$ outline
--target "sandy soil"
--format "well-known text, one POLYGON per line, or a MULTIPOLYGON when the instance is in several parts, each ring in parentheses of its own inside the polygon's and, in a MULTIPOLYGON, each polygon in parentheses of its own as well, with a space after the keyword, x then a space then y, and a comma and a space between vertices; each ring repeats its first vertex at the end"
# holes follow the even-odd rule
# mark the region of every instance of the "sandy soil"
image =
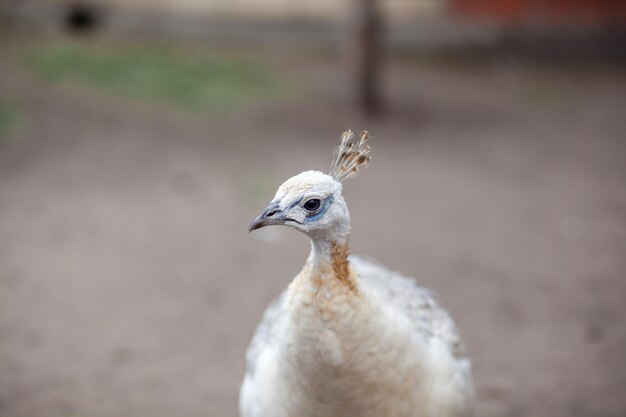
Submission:
POLYGON ((340 130, 369 128, 374 137, 374 158, 369 170, 345 186, 353 220, 353 253, 366 254, 429 285, 438 292, 459 323, 474 361, 478 416, 622 417, 626 410, 626 74, 617 68, 599 67, 571 70, 505 61, 464 69, 392 62, 387 75, 388 109, 386 117, 370 121, 351 111, 340 66, 327 58, 292 55, 279 61, 284 71, 297 78, 306 91, 300 99, 259 105, 225 117, 181 115, 164 108, 131 103, 66 86, 51 86, 31 79, 4 59, 0 65, 0 94, 18 97, 25 110, 19 127, 0 148, 0 415, 4 417, 234 417, 248 339, 266 304, 290 281, 308 254, 308 242, 293 230, 275 229, 248 236, 246 226, 283 180, 307 168, 326 169, 340 130))

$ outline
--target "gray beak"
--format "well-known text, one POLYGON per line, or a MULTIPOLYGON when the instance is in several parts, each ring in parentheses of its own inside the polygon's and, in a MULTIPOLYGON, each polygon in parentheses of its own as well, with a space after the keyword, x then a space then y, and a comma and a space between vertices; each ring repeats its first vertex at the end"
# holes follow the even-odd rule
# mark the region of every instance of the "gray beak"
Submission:
POLYGON ((265 208, 261 214, 256 218, 252 222, 249 227, 249 232, 259 229, 266 226, 283 224, 287 220, 284 216, 278 204, 274 203, 265 208))

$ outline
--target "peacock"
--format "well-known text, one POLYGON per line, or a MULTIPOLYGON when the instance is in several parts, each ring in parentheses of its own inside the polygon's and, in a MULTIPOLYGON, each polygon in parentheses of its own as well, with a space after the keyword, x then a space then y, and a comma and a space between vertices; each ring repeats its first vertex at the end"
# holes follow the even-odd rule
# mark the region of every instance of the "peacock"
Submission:
POLYGON ((267 308, 247 350, 247 368, 240 392, 239 408, 241 417, 459 417, 472 416, 473 388, 470 363, 455 324, 434 293, 412 279, 393 272, 376 262, 349 254, 350 217, 342 192, 342 181, 356 174, 369 161, 371 151, 366 130, 357 136, 350 130, 343 133, 328 174, 317 171, 305 171, 289 179, 281 185, 270 203, 250 225, 249 231, 272 225, 286 225, 301 231, 311 239, 311 252, 303 268, 286 289, 267 308))

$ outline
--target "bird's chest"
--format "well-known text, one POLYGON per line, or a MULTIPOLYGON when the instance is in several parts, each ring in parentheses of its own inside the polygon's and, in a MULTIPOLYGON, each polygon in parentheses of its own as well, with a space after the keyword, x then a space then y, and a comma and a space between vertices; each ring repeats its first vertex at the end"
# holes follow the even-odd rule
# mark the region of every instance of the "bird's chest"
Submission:
POLYGON ((295 280, 290 288, 287 303, 289 313, 286 342, 283 347, 287 356, 297 364, 309 367, 308 361, 319 366, 328 366, 334 368, 340 368, 346 365, 350 358, 344 355, 354 352, 358 345, 358 339, 362 337, 361 332, 372 312, 366 298, 355 288, 344 285, 333 278, 302 277, 295 280))
POLYGON ((337 371, 349 365, 350 359, 350 354, 354 354, 358 346, 359 333, 362 322, 366 314, 363 307, 354 302, 349 296, 342 294, 308 294, 298 299, 292 309, 288 323, 288 337, 284 347, 286 355, 296 365, 300 367, 323 369, 329 368, 337 371))
POLYGON ((284 360, 283 367, 284 379, 292 388, 288 408, 297 416, 380 415, 404 415, 387 413, 384 408, 389 402, 377 397, 396 398, 396 406, 410 408, 410 404, 403 404, 403 398, 410 398, 409 392, 401 392, 414 385, 414 373, 406 369, 397 369, 398 356, 406 356, 393 340, 393 326, 389 326, 382 317, 385 312, 378 311, 363 294, 351 294, 340 289, 326 288, 322 291, 310 291, 292 295, 289 308, 290 316, 285 330, 287 336, 282 347, 284 360))

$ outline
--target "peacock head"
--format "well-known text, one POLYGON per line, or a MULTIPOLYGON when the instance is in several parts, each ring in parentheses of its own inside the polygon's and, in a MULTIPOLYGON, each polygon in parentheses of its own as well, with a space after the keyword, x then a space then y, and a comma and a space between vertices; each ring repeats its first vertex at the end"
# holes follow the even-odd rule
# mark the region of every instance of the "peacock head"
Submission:
POLYGON ((317 171, 306 171, 290 178, 280 186, 273 200, 250 225, 249 231, 272 225, 284 225, 292 227, 301 231, 313 238, 324 238, 349 233, 349 212, 342 194, 342 181, 358 172, 359 167, 370 161, 370 147, 367 143, 368 133, 364 130, 357 140, 351 130, 343 133, 341 143, 337 150, 328 174, 317 171))

